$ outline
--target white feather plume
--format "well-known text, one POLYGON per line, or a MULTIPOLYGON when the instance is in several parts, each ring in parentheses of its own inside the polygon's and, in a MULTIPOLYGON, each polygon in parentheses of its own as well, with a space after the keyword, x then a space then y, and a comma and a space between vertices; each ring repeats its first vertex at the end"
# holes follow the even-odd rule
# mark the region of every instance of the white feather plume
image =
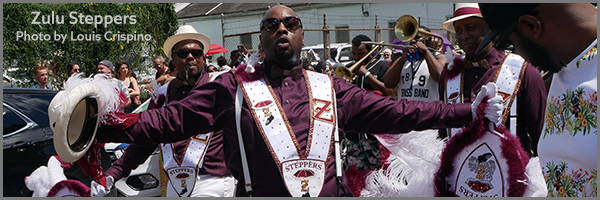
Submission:
POLYGON ((434 176, 440 165, 440 156, 445 145, 445 142, 437 138, 438 135, 437 130, 427 130, 425 131, 414 131, 406 134, 392 135, 375 135, 382 145, 386 146, 391 153, 386 163, 390 165, 386 168, 373 171, 367 177, 365 183, 365 187, 361 192, 361 197, 429 197, 434 196, 434 176))
POLYGON ((123 91, 123 87, 118 80, 111 78, 110 75, 102 74, 97 74, 88 78, 83 78, 83 73, 77 73, 79 74, 74 74, 70 77, 67 80, 64 84, 64 89, 65 95, 61 96, 60 102, 53 107, 53 111, 58 111, 60 118, 64 113, 64 105, 68 105, 68 101, 73 100, 69 98, 69 93, 79 86, 85 84, 92 84, 96 85, 101 89, 100 94, 94 97, 98 99, 101 104, 99 106, 98 117, 99 115, 101 121, 106 117, 108 113, 115 111, 119 111, 126 103, 120 96, 123 91))
POLYGON ((452 70, 453 68, 454 60, 458 55, 452 51, 452 50, 449 46, 445 48, 447 49, 446 50, 445 57, 447 61, 447 66, 448 70, 452 70))
POLYGON ((247 65, 245 69, 246 72, 251 74, 255 72, 255 68, 254 67, 259 61, 260 53, 257 51, 256 51, 250 55, 247 63, 245 64, 247 65))

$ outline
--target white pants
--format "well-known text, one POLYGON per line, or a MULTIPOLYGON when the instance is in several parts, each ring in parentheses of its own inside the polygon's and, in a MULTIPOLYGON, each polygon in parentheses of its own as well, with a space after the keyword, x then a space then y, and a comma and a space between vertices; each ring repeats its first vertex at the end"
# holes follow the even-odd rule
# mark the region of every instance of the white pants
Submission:
MULTIPOLYGON (((195 185, 190 197, 234 197, 237 180, 232 176, 216 177, 208 174, 197 176, 195 185)), ((171 185, 167 185, 167 197, 179 197, 176 192, 171 185)))

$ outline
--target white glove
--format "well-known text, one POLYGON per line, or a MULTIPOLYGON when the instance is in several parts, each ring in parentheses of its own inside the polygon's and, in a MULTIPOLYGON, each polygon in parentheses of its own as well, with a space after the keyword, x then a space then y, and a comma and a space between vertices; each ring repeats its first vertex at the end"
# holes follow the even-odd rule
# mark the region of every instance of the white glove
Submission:
POLYGON ((484 116, 496 125, 500 120, 501 122, 503 106, 502 104, 503 100, 501 96, 497 94, 497 88, 494 82, 490 82, 485 85, 481 87, 481 90, 476 97, 476 98, 472 104, 471 110, 473 119, 477 121, 477 108, 481 102, 486 96, 490 98, 487 101, 488 105, 485 109, 484 116))
POLYGON ((106 188, 100 184, 94 181, 91 182, 90 193, 91 196, 94 197, 102 197, 109 193, 114 183, 114 178, 111 176, 106 176, 106 179, 107 185, 109 189, 106 188))

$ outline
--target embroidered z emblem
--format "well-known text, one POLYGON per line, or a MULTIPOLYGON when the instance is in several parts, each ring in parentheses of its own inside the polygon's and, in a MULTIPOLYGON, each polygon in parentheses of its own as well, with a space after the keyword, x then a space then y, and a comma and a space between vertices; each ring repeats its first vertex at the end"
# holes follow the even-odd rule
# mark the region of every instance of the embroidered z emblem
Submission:
POLYGON ((302 187, 301 192, 309 192, 308 184, 308 180, 302 180, 301 183, 302 183, 302 187))
POLYGON ((316 99, 314 99, 315 108, 314 111, 314 116, 315 118, 329 123, 333 123, 334 121, 334 115, 332 106, 333 106, 332 102, 316 99))
POLYGON ((480 169, 481 170, 477 171, 477 176, 475 177, 481 179, 485 179, 485 178, 484 174, 487 167, 483 165, 480 164, 476 167, 480 169))

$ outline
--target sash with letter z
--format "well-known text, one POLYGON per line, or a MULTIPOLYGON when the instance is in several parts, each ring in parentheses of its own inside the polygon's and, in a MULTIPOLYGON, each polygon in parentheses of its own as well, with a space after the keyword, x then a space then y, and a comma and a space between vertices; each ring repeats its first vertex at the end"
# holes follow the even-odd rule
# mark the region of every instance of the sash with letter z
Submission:
POLYGON ((334 105, 335 101, 331 77, 315 72, 303 71, 310 96, 310 126, 306 151, 303 155, 293 131, 280 103, 275 96, 269 82, 262 78, 256 81, 244 82, 238 80, 240 87, 249 106, 254 119, 273 158, 278 166, 289 193, 295 197, 306 196, 315 197, 319 195, 323 186, 330 153, 332 149, 333 134, 336 128, 336 109, 334 105))

